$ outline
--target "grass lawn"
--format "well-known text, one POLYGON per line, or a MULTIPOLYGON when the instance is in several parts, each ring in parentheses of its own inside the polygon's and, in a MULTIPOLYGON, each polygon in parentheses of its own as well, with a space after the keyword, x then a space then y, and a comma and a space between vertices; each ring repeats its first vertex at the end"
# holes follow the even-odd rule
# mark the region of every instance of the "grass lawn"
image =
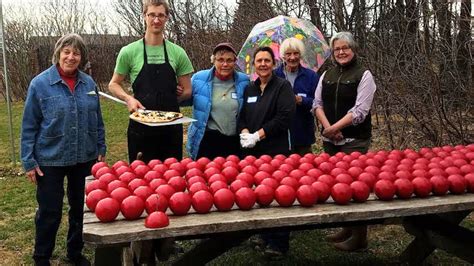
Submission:
MULTIPOLYGON (((262 254, 247 245, 240 246, 211 262, 211 265, 239 265, 246 264, 259 265, 263 264, 282 265, 398 265, 398 256, 412 239, 401 226, 395 225, 388 226, 371 226, 369 232, 369 247, 366 252, 346 253, 337 251, 324 240, 324 235, 335 230, 323 230, 301 231, 292 233, 290 252, 285 260, 277 262, 268 262, 262 254)), ((0 134, 0 265, 32 265, 31 257, 34 240, 34 215, 36 206, 34 185, 27 181, 18 163, 15 167, 11 162, 11 154, 8 127, 7 107, 5 103, 0 103, 0 122, 2 126, 0 134)), ((126 160, 126 142, 127 112, 123 106, 102 99, 102 107, 106 128, 106 137, 108 148, 107 160, 109 164, 121 159, 126 160)), ((65 253, 65 242, 67 226, 67 200, 65 200, 63 221, 57 238, 56 247, 53 257, 53 265, 64 265, 65 253)), ((458 259, 442 251, 436 251, 426 260, 426 265, 469 265, 468 263, 458 259)), ((17 151, 16 158, 19 162, 19 131, 22 113, 22 103, 13 104, 15 146, 17 151)), ((464 221, 465 226, 474 229, 474 218, 472 214, 469 218, 464 221)), ((92 258, 92 250, 87 246, 85 252, 88 257, 92 258)), ((382 141, 374 140, 375 148, 384 148, 379 146, 382 141)), ((184 246, 193 245, 185 241, 184 246)), ((187 114, 189 116, 189 109, 185 109, 187 114)), ((318 144, 316 150, 320 149, 318 144)))

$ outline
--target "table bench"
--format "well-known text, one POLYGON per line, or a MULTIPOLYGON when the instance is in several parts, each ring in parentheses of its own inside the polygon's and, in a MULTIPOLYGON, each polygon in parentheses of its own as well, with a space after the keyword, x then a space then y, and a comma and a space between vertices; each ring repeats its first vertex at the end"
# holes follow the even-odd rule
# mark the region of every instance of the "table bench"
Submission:
POLYGON ((123 262, 122 255, 124 247, 129 247, 131 242, 146 243, 152 240, 207 238, 173 262, 177 265, 201 265, 215 258, 259 232, 277 230, 297 230, 334 227, 363 224, 401 223, 407 232, 416 237, 400 256, 401 261, 414 265, 419 264, 437 248, 442 249, 469 262, 474 264, 474 232, 458 225, 474 208, 474 194, 464 194, 462 195, 449 195, 441 197, 415 198, 407 200, 379 201, 372 195, 366 203, 352 203, 342 206, 329 202, 308 208, 296 206, 285 208, 276 206, 268 208, 255 208, 248 211, 234 210, 227 212, 214 211, 208 214, 189 214, 185 216, 170 216, 170 226, 158 229, 149 229, 144 226, 144 218, 132 221, 123 220, 123 217, 112 223, 100 223, 93 212, 85 212, 83 233, 85 243, 95 248, 95 265, 119 265, 123 262))

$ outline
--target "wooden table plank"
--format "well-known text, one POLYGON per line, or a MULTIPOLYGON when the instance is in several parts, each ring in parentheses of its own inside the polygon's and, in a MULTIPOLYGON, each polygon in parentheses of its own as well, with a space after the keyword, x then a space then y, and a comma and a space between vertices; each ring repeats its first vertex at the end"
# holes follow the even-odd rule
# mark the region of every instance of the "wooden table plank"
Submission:
POLYGON ((145 228, 143 219, 132 221, 116 221, 112 223, 101 223, 90 217, 95 215, 91 213, 86 214, 84 226, 84 241, 89 244, 101 245, 171 237, 188 236, 269 228, 297 226, 315 224, 327 224, 339 222, 366 221, 389 218, 470 210, 474 210, 474 194, 465 194, 463 195, 451 195, 442 197, 414 198, 407 200, 395 200, 388 202, 373 200, 361 204, 353 203, 344 206, 327 203, 314 206, 310 208, 293 207, 287 208, 276 207, 268 208, 256 208, 249 211, 234 210, 229 212, 214 212, 202 215, 198 214, 190 214, 180 217, 170 216, 170 225, 164 228, 156 229, 145 228))

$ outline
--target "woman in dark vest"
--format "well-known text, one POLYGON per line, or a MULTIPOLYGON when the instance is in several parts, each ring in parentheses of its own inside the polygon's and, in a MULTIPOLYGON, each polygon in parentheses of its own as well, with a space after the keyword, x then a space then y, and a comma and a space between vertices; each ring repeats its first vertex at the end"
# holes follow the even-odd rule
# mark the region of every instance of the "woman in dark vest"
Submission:
MULTIPOLYGON (((371 119, 370 110, 376 87, 373 76, 369 70, 363 66, 357 56, 357 44, 350 32, 338 32, 330 39, 330 46, 332 50, 332 57, 335 63, 334 67, 323 73, 316 89, 313 107, 315 115, 323 127, 322 134, 324 151, 331 155, 341 152, 348 154, 356 151, 362 153, 367 153, 371 140, 371 119)), ((339 233, 328 236, 328 240, 335 242, 335 248, 346 251, 350 251, 367 248, 367 226, 346 227, 339 233)))

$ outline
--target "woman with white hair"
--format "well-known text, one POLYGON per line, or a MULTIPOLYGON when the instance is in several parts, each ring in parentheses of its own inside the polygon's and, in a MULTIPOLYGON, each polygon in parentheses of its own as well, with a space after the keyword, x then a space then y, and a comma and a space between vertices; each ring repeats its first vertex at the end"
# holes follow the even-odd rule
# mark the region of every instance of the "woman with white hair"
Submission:
POLYGON ((289 81, 292 86, 295 97, 296 105, 296 112, 294 118, 291 123, 290 131, 291 143, 291 152, 302 155, 313 152, 311 146, 315 141, 315 127, 314 118, 311 111, 315 89, 319 79, 319 75, 312 70, 301 65, 300 61, 305 52, 305 47, 303 42, 299 39, 293 37, 284 40, 280 46, 280 55, 284 63, 275 70, 276 75, 289 81))
MULTIPOLYGON (((332 56, 335 66, 323 73, 316 89, 313 107, 315 115, 323 127, 322 132, 323 145, 324 151, 331 155, 341 152, 348 154, 354 152, 367 153, 371 140, 371 118, 370 111, 376 87, 373 76, 369 70, 363 66, 357 56, 357 44, 350 32, 338 32, 330 39, 330 46, 332 50, 332 56)), ((340 233, 328 236, 328 240, 336 242, 335 247, 341 250, 350 251, 367 248, 367 226, 346 227, 340 233)))
POLYGON ((96 84, 91 77, 80 70, 87 61, 87 50, 83 40, 78 34, 66 34, 57 41, 52 59, 52 66, 41 73, 32 80, 29 86, 24 108, 21 135, 21 160, 28 179, 36 185, 36 197, 38 204, 35 219, 36 232, 33 258, 36 265, 50 265, 50 259, 54 249, 57 232, 61 221, 64 192, 64 180, 67 176, 67 197, 70 208, 68 213, 69 225, 67 240, 67 256, 74 265, 90 265, 89 261, 82 255, 83 241, 82 234, 83 226, 85 177, 89 175, 92 166, 97 160, 104 161, 106 149, 104 127, 96 84))

